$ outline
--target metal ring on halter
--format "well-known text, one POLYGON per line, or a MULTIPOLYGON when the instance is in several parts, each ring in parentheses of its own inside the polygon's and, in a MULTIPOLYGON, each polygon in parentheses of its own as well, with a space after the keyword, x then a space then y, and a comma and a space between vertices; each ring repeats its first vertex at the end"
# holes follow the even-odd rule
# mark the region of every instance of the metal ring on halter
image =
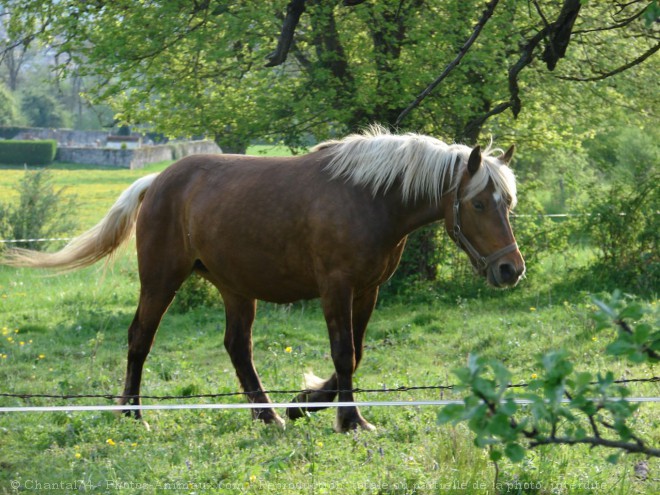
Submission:
POLYGON ((482 256, 462 232, 460 221, 460 209, 459 188, 457 188, 455 200, 453 206, 453 231, 457 245, 462 246, 470 254, 477 264, 480 270, 486 270, 490 264, 509 252, 512 252, 518 249, 517 243, 515 242, 486 256, 482 256))

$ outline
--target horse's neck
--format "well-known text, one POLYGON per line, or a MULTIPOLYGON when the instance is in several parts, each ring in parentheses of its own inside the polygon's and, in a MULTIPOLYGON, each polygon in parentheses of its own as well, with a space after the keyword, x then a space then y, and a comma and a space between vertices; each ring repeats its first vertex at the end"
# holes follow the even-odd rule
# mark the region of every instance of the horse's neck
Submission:
POLYGON ((446 197, 439 202, 432 200, 421 199, 414 202, 404 203, 399 194, 394 194, 389 199, 389 207, 392 214, 393 226, 399 236, 403 237, 423 226, 442 220, 444 218, 447 201, 446 197))

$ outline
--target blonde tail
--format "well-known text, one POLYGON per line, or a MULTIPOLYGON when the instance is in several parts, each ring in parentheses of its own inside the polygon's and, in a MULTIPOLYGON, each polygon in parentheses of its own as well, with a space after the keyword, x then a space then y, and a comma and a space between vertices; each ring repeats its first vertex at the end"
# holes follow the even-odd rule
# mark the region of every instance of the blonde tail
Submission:
POLYGON ((152 174, 139 179, 123 192, 104 218, 93 228, 70 241, 66 246, 56 253, 47 253, 23 249, 11 249, 0 260, 0 264, 4 264, 17 267, 53 268, 63 271, 70 271, 90 265, 112 253, 130 237, 138 214, 139 208, 145 193, 158 174, 152 174))

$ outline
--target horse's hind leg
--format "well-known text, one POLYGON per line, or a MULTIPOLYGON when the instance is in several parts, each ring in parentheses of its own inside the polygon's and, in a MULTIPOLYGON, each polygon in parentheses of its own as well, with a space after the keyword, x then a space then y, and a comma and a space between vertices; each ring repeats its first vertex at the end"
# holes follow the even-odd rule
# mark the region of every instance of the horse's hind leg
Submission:
MULTIPOLYGON (((140 405, 141 401, 139 397, 141 380, 144 363, 150 351, 159 325, 163 315, 172 301, 179 287, 192 271, 185 266, 176 267, 173 259, 168 266, 161 266, 155 271, 148 271, 145 266, 141 265, 141 280, 140 299, 136 313, 128 331, 128 357, 124 392, 120 404, 140 405)), ((142 412, 138 409, 134 409, 134 417, 140 420, 142 412)), ((125 414, 130 415, 130 409, 125 414)))
MULTIPOLYGON (((264 390, 254 365, 252 351, 252 326, 256 311, 256 301, 222 291, 222 295, 225 307, 226 319, 226 326, 224 342, 242 388, 247 394, 249 402, 269 404, 270 400, 264 390)), ((270 407, 252 409, 253 419, 259 419, 268 424, 274 424, 283 427, 285 421, 270 407)))

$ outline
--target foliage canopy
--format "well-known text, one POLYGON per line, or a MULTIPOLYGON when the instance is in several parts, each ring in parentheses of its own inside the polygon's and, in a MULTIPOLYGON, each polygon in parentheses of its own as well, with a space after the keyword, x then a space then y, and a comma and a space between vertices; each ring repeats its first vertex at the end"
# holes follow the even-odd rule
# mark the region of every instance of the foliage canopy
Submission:
POLYGON ((94 100, 112 102, 122 122, 146 124, 171 135, 209 134, 225 149, 242 151, 251 139, 267 137, 282 140, 291 147, 300 146, 311 134, 319 139, 376 121, 391 125, 414 98, 453 59, 477 23, 484 29, 459 64, 403 123, 405 127, 443 137, 475 142, 483 131, 503 135, 515 127, 525 140, 549 142, 572 141, 616 115, 628 123, 653 120, 653 83, 658 64, 651 57, 659 48, 655 1, 609 2, 488 2, 492 17, 479 19, 485 4, 476 0, 457 2, 426 0, 367 2, 326 2, 320 0, 228 3, 210 0, 154 2, 83 2, 79 0, 0 0, 8 37, 3 51, 35 39, 52 47, 63 70, 75 70, 97 82, 88 92, 94 100), (280 33, 294 8, 302 8, 291 31, 292 43, 282 64, 266 68, 266 61, 280 33), (589 112, 574 111, 588 106, 589 112))

